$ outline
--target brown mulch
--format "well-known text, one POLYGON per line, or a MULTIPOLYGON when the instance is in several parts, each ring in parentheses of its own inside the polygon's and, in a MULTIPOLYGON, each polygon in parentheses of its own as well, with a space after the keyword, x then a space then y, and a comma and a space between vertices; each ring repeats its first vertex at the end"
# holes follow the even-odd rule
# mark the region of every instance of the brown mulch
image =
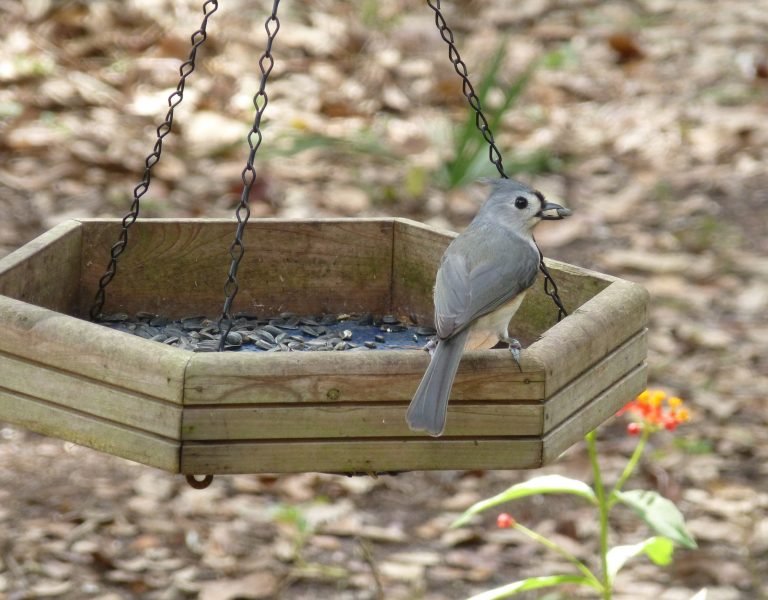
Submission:
MULTIPOLYGON (((617 598, 687 599, 706 586, 711 600, 768 598, 768 262, 768 37, 768 2, 534 0, 445 3, 466 61, 477 78, 500 43, 506 45, 505 63, 487 104, 499 103, 502 91, 533 59, 552 53, 495 132, 507 162, 539 152, 551 169, 519 176, 575 209, 569 221, 541 226, 536 238, 548 256, 643 283, 653 297, 649 339, 650 383, 686 398, 694 420, 674 434, 659 434, 631 486, 656 489, 679 504, 699 544, 698 550, 678 550, 674 564, 662 570, 639 558, 619 575, 617 598)), ((410 473, 376 479, 315 474, 219 477, 203 492, 188 488, 182 478, 0 424, 0 598, 119 598, 231 600, 237 598, 458 599, 525 576, 557 572, 567 566, 513 532, 494 528, 495 512, 465 530, 448 530, 450 521, 468 505, 534 473, 510 472, 410 473)), ((478 207, 474 190, 441 188, 439 170, 452 155, 451 131, 466 118, 466 108, 429 9, 420 2, 284 3, 259 164, 259 180, 251 199, 254 216, 289 217, 403 215, 459 230, 478 207)), ((0 249, 1 257, 68 217, 124 215, 140 173, 201 12, 192 2, 0 1, 0 249)), ((230 2, 219 8, 142 211, 142 216, 230 216, 237 202, 267 13, 271 2, 230 2)), ((577 556, 594 563, 596 524, 590 509, 564 498, 529 499, 510 508, 518 520, 556 539, 577 556)), ((633 446, 619 419, 601 430, 608 480, 616 477, 633 446)), ((579 444, 544 472, 590 479, 584 448, 579 444)), ((615 543, 634 543, 649 534, 631 514, 615 513, 615 543)))

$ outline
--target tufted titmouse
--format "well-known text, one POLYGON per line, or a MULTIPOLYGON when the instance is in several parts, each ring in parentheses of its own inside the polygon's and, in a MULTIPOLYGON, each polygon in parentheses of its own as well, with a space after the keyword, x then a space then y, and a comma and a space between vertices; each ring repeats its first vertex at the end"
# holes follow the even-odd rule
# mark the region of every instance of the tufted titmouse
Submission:
POLYGON ((438 271, 434 290, 435 324, 438 339, 428 367, 407 411, 406 420, 411 430, 424 430, 433 436, 441 435, 445 427, 448 400, 457 369, 464 349, 492 348, 500 341, 507 343, 518 368, 521 344, 509 336, 508 324, 520 305, 527 290, 533 284, 537 274, 540 256, 532 235, 533 228, 542 220, 558 220, 572 214, 567 208, 546 201, 543 194, 509 178, 495 181, 490 195, 466 230, 454 239, 445 251, 438 271))

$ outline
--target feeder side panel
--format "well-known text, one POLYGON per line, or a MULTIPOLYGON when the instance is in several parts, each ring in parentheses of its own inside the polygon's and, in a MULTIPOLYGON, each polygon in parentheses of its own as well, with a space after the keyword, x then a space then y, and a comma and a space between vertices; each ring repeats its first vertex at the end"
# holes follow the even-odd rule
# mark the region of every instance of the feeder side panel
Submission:
POLYGON ((80 283, 80 263, 82 236, 81 224, 75 220, 62 223, 0 260, 0 294, 63 313, 74 314, 77 309, 80 283))
POLYGON ((631 337, 645 328, 648 320, 648 293, 642 286, 618 279, 561 321, 542 334, 541 338, 526 350, 546 364, 546 396, 549 398, 580 374, 586 371, 631 337))
MULTIPOLYGON (((643 329, 567 385, 546 401, 545 408, 545 431, 550 431, 564 421, 574 413, 579 411, 593 399, 628 374, 644 363, 647 355, 647 331, 643 329)), ((628 396, 627 401, 632 398, 628 396)))
POLYGON ((568 448, 583 438, 588 432, 593 430, 613 416, 617 411, 646 387, 647 381, 647 365, 643 362, 608 389, 597 396, 587 405, 567 419, 544 437, 544 449, 542 459, 542 464, 547 464, 555 460, 568 448))

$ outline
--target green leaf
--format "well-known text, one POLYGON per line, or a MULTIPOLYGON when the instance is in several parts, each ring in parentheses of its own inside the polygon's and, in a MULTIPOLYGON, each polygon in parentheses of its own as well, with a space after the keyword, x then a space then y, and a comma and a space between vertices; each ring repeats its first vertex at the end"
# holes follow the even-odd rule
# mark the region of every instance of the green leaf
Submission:
POLYGON ((653 563, 660 566, 666 566, 671 564, 674 551, 674 543, 668 538, 661 536, 657 536, 648 540, 644 549, 646 554, 653 563))
MULTIPOLYGON (((502 39, 492 56, 486 61, 486 68, 480 80, 474 89, 477 100, 484 114, 490 132, 496 132, 504 116, 524 92, 539 64, 538 60, 532 62, 509 84, 502 83, 500 75, 503 71, 506 53, 507 39, 502 39), (501 102, 497 105, 491 105, 487 102, 492 88, 501 92, 501 102)), ((478 129, 478 116, 470 107, 463 122, 454 132, 452 142, 453 150, 451 159, 446 162, 440 176, 448 187, 452 189, 468 184, 483 176, 496 174, 495 168, 489 160, 489 148, 483 134, 478 129)), ((514 161, 507 165, 508 174, 516 172, 514 161)))
POLYGON ((455 528, 465 524, 474 515, 503 503, 536 494, 567 493, 580 496, 595 504, 597 500, 594 492, 591 487, 581 481, 564 477, 560 475, 555 474, 536 477, 512 486, 502 493, 477 503, 465 511, 451 526, 455 528))
POLYGON ((675 504, 654 491, 638 490, 629 491, 616 493, 616 498, 631 508, 657 533, 684 547, 693 549, 697 547, 695 540, 685 526, 684 517, 675 504))
POLYGON ((636 544, 617 546, 609 550, 607 554, 607 564, 608 576, 612 582, 618 572, 628 560, 643 553, 645 553, 655 564, 664 566, 671 563, 674 546, 673 542, 667 538, 659 536, 655 536, 636 544))
POLYGON ((467 600, 496 600, 510 597, 520 592, 534 590, 557 585, 570 583, 589 586, 595 589, 595 584, 585 577, 574 575, 555 575, 553 576, 532 577, 505 585, 482 593, 471 597, 467 600))

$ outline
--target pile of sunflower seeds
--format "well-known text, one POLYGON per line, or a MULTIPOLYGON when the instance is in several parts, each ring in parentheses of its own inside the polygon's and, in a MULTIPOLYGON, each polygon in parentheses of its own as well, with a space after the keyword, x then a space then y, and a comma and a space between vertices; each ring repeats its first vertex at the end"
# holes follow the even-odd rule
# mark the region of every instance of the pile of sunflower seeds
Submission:
MULTIPOLYGON (((413 325, 392 315, 377 317, 370 314, 325 314, 317 316, 302 316, 286 312, 274 317, 268 318, 242 313, 235 315, 224 345, 225 350, 268 352, 293 351, 329 351, 395 349, 421 349, 436 332, 433 328, 413 325)), ((196 352, 214 352, 219 350, 221 334, 217 321, 197 315, 174 320, 148 312, 140 312, 133 316, 123 313, 100 316, 99 324, 153 341, 196 352)))

